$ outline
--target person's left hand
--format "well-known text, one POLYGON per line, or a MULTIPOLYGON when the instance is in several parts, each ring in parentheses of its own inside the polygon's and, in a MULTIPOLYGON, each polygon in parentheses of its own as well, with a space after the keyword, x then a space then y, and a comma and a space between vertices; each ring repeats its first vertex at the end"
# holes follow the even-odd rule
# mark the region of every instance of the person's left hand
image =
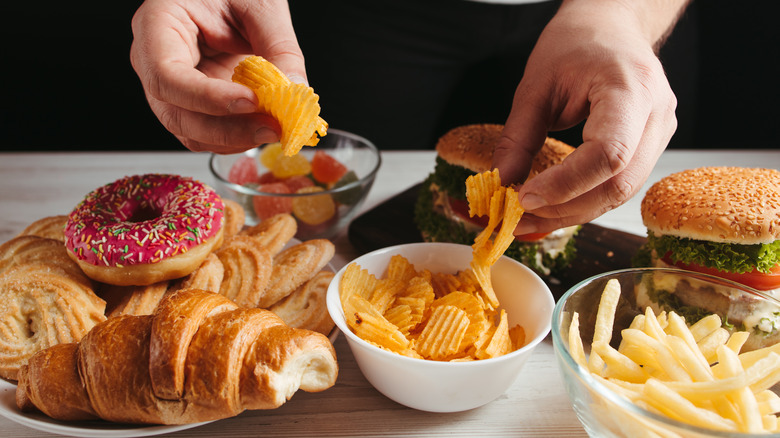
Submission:
POLYGON ((583 130, 583 143, 560 165, 546 170, 520 187, 517 194, 526 212, 514 234, 548 232, 562 227, 585 223, 622 204, 639 191, 676 129, 676 100, 659 61, 635 17, 623 10, 612 10, 608 13, 585 14, 577 2, 577 6, 561 9, 544 30, 529 60, 523 77, 517 89, 511 112, 506 122, 502 138, 496 148, 493 161, 504 184, 524 181, 530 169, 532 158, 541 147, 548 132, 568 128, 586 119, 583 130))

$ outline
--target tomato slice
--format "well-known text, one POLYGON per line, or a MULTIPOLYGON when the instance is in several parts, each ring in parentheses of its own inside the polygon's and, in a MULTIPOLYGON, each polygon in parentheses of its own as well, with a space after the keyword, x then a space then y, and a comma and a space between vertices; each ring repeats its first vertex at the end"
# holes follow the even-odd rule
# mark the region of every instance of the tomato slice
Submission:
POLYGON ((682 269, 703 273, 723 278, 740 283, 759 290, 770 290, 780 288, 780 264, 776 265, 769 273, 765 273, 755 270, 741 274, 722 271, 714 268, 705 267, 694 263, 672 262, 668 255, 661 258, 664 262, 682 269))
POLYGON ((449 197, 448 200, 451 208, 454 213, 458 216, 465 221, 472 223, 482 228, 487 227, 488 223, 488 216, 477 216, 471 217, 469 214, 469 209, 467 200, 462 200, 449 197))
MULTIPOLYGON (((487 216, 480 216, 470 217, 469 214, 468 202, 465 200, 456 199, 448 196, 448 200, 452 211, 462 219, 483 228, 487 227, 489 220, 487 216)), ((544 233, 531 233, 515 236, 516 241, 528 242, 539 241, 551 233, 546 232, 544 233)))
POLYGON ((515 236, 515 239, 521 241, 526 242, 530 242, 537 241, 541 240, 550 234, 550 232, 540 232, 536 233, 529 233, 521 235, 515 236))

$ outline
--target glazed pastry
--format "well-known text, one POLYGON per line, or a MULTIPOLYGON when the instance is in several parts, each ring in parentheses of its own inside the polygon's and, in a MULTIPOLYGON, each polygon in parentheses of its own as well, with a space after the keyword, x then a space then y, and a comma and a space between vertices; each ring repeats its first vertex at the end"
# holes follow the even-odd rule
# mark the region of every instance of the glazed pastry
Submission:
POLYGON ((183 289, 188 288, 201 289, 215 292, 219 292, 224 275, 224 267, 216 254, 212 253, 206 259, 194 272, 176 282, 172 289, 183 289))
POLYGON ((108 285, 100 291, 100 296, 107 302, 106 311, 107 317, 114 317, 122 315, 145 315, 152 314, 168 290, 170 281, 163 281, 146 286, 122 286, 108 285))
POLYGON ((248 227, 241 231, 241 234, 254 237, 274 255, 281 251, 295 235, 297 231, 297 223, 295 219, 291 214, 283 213, 271 217, 251 227, 248 227))
POLYGON ((241 231, 245 223, 245 213, 243 207, 238 203, 232 200, 227 199, 223 199, 224 209, 224 217, 225 221, 224 226, 224 241, 241 231))
POLYGON ((273 271, 270 282, 258 306, 264 308, 270 306, 289 295, 318 272, 323 269, 332 258, 335 252, 335 246, 327 239, 312 239, 287 248, 275 256, 273 260, 273 271))
POLYGON ((31 235, 57 240, 61 242, 65 242, 64 231, 67 220, 67 215, 57 215, 42 218, 29 225, 19 234, 20 236, 31 235))
POLYGON ((322 270, 288 296, 270 307, 269 309, 276 314, 289 326, 318 332, 328 336, 335 325, 328 312, 326 302, 326 294, 330 283, 335 274, 331 271, 322 270))
POLYGON ((0 276, 0 324, 3 328, 0 332, 0 377, 16 380, 19 368, 28 361, 30 357, 39 351, 57 344, 77 341, 95 325, 105 319, 105 302, 96 295, 82 283, 60 273, 51 271, 48 265, 40 264, 30 264, 11 269, 0 276))
POLYGON ((215 253, 223 267, 223 278, 219 289, 219 293, 236 302, 240 307, 257 307, 264 295, 272 273, 272 258, 269 252, 252 237, 244 235, 236 235, 227 242, 215 253))
POLYGON ((18 269, 24 266, 33 264, 38 265, 42 264, 48 266, 49 268, 82 283, 87 288, 92 288, 92 281, 87 278, 75 262, 68 257, 64 244, 57 240, 31 235, 26 235, 14 238, 0 245, 0 274, 12 268, 18 269))
POLYGON ((116 317, 98 325, 79 343, 75 355, 70 346, 60 346, 42 352, 21 370, 16 396, 19 407, 25 409, 35 407, 51 417, 61 420, 76 420, 94 415, 105 420, 124 423, 181 424, 215 420, 234 416, 248 409, 271 409, 280 406, 299 389, 312 392, 325 390, 334 384, 338 373, 335 351, 327 338, 319 333, 287 327, 273 312, 261 309, 238 308, 220 295, 204 291, 182 290, 166 296, 154 315, 116 317), (173 364, 184 373, 180 392, 168 379, 177 374, 162 373, 152 378, 160 364, 173 364), (174 391, 165 390, 166 399, 158 397, 154 389, 161 385, 174 391), (61 385, 56 392, 45 390, 57 386, 56 381, 61 385), (66 393, 70 403, 59 403, 66 393), (74 381, 74 369, 78 370, 79 381, 74 381), (180 318, 183 313, 194 317, 180 318))

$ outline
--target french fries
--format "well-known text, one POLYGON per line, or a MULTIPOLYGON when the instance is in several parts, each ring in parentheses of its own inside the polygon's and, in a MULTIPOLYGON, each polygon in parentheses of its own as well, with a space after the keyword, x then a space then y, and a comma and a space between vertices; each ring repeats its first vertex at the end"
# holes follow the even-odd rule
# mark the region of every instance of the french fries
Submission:
MULTIPOLYGON (((607 388, 645 409, 702 428, 744 433, 779 433, 780 425, 776 414, 780 411, 780 397, 769 389, 780 381, 780 346, 774 346, 739 354, 748 334, 744 332, 729 333, 723 329, 719 315, 709 315, 689 327, 682 317, 673 312, 656 315, 650 307, 642 314, 636 316, 628 328, 622 330, 618 349, 610 346, 615 313, 620 295, 619 283, 611 279, 605 287, 598 307, 590 353, 586 354, 580 333, 580 316, 573 312, 569 327, 568 340, 570 354, 577 364, 588 371, 607 388)), ((680 436, 631 412, 615 410, 613 406, 594 406, 592 410, 606 422, 629 436, 680 436)))

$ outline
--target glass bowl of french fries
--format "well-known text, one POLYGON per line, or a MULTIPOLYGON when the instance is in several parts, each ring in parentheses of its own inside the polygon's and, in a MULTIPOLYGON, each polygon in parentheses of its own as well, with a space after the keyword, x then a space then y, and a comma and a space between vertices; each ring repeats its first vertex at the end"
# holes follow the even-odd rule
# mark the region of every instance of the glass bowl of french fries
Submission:
POLYGON ((748 321, 752 312, 763 311, 770 318, 778 318, 780 309, 769 296, 740 284, 703 274, 667 268, 638 268, 604 273, 585 280, 571 288, 557 303, 552 318, 552 336, 558 364, 575 412, 589 435, 603 437, 745 437, 780 432, 780 424, 776 415, 780 408, 778 393, 780 374, 780 345, 770 336, 744 330, 746 323, 728 319, 740 317, 748 321), (686 303, 683 294, 693 294, 692 289, 702 294, 698 307, 686 303), (717 293, 727 297, 728 305, 715 306, 717 293))
POLYGON ((382 394, 407 407, 430 412, 457 412, 479 407, 497 398, 518 380, 522 367, 535 348, 549 333, 554 299, 548 287, 532 270, 503 255, 490 268, 490 279, 499 305, 493 307, 470 270, 472 246, 447 243, 412 243, 380 249, 362 256, 343 267, 332 280, 327 295, 327 305, 331 317, 344 335, 360 369, 369 382, 382 394))
POLYGON ((380 153, 371 141, 351 133, 331 128, 315 147, 305 147, 294 156, 285 156, 280 143, 262 145, 239 154, 211 154, 210 167, 215 189, 224 198, 236 201, 244 207, 246 225, 253 225, 281 213, 288 213, 294 216, 298 224, 297 239, 304 240, 319 238, 332 238, 345 228, 358 212, 372 186, 381 163, 380 153))

